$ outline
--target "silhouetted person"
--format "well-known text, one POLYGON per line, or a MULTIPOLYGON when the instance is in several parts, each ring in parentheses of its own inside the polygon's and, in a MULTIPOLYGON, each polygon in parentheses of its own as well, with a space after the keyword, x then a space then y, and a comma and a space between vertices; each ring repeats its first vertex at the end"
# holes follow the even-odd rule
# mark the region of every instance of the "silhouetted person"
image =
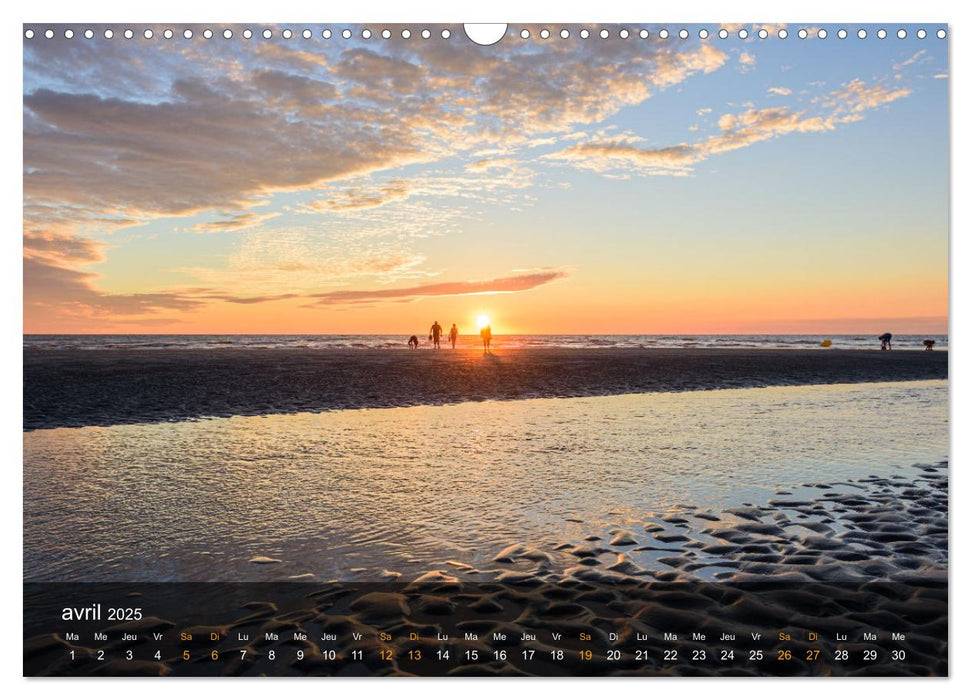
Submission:
POLYGON ((483 344, 484 348, 484 352, 490 352, 490 345, 492 336, 491 327, 490 325, 486 325, 481 329, 480 334, 483 344))
POLYGON ((430 328, 429 336, 429 340, 432 340, 436 349, 440 348, 440 338, 443 330, 441 326, 436 320, 430 328))
POLYGON ((932 351, 937 341, 931 339, 925 339, 923 342, 926 351, 932 351))
POLYGON ((419 341, 417 335, 412 335, 408 341, 408 346, 412 349, 416 349, 419 345, 419 341))
POLYGON ((453 351, 455 348, 456 344, 459 333, 456 324, 453 324, 449 332, 449 338, 453 351))
POLYGON ((878 337, 881 343, 881 350, 892 350, 892 343, 891 345, 892 334, 888 332, 883 334, 878 337))

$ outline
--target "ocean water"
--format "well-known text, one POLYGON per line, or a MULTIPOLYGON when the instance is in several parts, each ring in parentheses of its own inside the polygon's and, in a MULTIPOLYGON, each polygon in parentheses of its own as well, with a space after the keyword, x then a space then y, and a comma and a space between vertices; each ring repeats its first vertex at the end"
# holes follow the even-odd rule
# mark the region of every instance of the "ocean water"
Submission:
POLYGON ((899 473, 915 464, 948 459, 947 381, 907 382, 720 390, 565 399, 547 399, 212 419, 187 422, 39 430, 24 434, 24 574, 26 580, 244 581, 277 580, 308 574, 320 580, 374 580, 386 568, 412 577, 456 561, 487 570, 497 552, 518 541, 554 554, 556 546, 621 527, 643 532, 643 519, 678 510, 685 504, 720 509, 748 502, 763 503, 782 487, 899 473), (254 556, 280 560, 271 566, 250 563, 254 556))
MULTIPOLYGON (((349 349, 372 348, 407 349, 408 336, 400 335, 25 335, 23 339, 24 348, 47 350, 68 349, 208 349, 231 348, 288 348, 349 349)), ((494 348, 564 347, 569 348, 686 348, 729 347, 823 349, 820 344, 825 338, 832 341, 832 348, 855 349, 879 349, 879 341, 873 335, 536 335, 495 335, 492 344, 494 348)), ((947 350, 948 335, 895 335, 893 341, 894 350, 924 350, 923 339, 936 340, 936 349, 947 350)), ((464 335, 459 338, 459 345, 479 347, 479 336, 464 335)), ((425 337, 419 336, 423 347, 432 347, 425 337)))

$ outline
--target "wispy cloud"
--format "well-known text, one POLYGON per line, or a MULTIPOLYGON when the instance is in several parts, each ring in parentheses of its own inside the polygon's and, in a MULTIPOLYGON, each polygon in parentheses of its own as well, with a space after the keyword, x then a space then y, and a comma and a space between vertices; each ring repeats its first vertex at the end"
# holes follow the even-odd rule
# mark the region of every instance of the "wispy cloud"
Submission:
POLYGON ((312 305, 317 306, 360 303, 380 301, 404 301, 427 297, 513 293, 527 291, 568 276, 564 270, 550 269, 535 271, 497 279, 476 281, 444 282, 392 289, 344 290, 312 295, 316 300, 312 305))
POLYGON ((898 63, 894 64, 894 70, 899 71, 909 66, 917 64, 931 62, 932 58, 928 54, 926 49, 921 49, 906 59, 898 63))
POLYGON ((743 112, 723 114, 717 121, 719 132, 696 142, 657 147, 642 146, 640 138, 629 134, 579 143, 546 157, 551 160, 568 163, 576 167, 603 173, 625 170, 654 175, 682 175, 691 171, 691 166, 718 154, 736 150, 792 133, 814 133, 832 131, 840 125, 861 120, 865 112, 881 107, 911 94, 910 88, 879 83, 869 84, 855 78, 836 90, 816 100, 824 111, 814 114, 807 110, 794 110, 785 107, 751 108, 743 112))
POLYGON ((196 224, 191 228, 195 231, 204 232, 227 232, 243 230, 257 226, 278 217, 281 213, 277 212, 258 213, 252 212, 246 212, 233 215, 228 218, 196 224))
POLYGON ((364 190, 356 188, 345 189, 330 199, 313 201, 309 206, 316 211, 340 211, 364 209, 378 207, 388 203, 404 199, 409 196, 411 189, 407 182, 401 179, 395 179, 377 188, 364 190))
POLYGON ((738 60, 741 72, 746 72, 755 68, 757 61, 756 56, 752 53, 748 51, 742 51, 739 55, 738 60))
POLYGON ((869 84, 858 78, 847 83, 837 90, 824 97, 821 102, 824 106, 833 109, 834 116, 853 114, 858 114, 881 107, 911 94, 910 88, 903 86, 894 86, 879 82, 869 84))
POLYGON ((301 295, 292 293, 273 295, 252 296, 244 297, 221 293, 217 294, 208 294, 202 295, 198 298, 208 299, 236 304, 249 305, 299 298, 301 295))

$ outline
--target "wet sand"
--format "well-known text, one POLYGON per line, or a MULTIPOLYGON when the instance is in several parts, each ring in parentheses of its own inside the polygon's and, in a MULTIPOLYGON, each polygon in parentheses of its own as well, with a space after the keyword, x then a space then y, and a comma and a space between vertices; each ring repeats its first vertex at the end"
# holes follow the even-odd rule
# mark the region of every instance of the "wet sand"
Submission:
MULTIPOLYGON (((556 542, 541 548, 510 538, 483 562, 425 559, 418 577, 386 569, 373 582, 309 580, 275 584, 25 583, 25 674, 211 675, 215 674, 370 675, 674 674, 947 675, 948 467, 944 462, 831 482, 808 480, 763 500, 716 508, 698 502, 642 514, 607 532, 579 521, 565 522, 556 542), (102 663, 90 641, 68 641, 49 608, 64 605, 65 592, 74 592, 82 605, 96 594, 106 602, 145 601, 148 617, 123 624, 93 623, 90 631, 105 631, 111 660, 102 663), (825 664, 805 661, 806 642, 790 645, 797 654, 791 664, 775 663, 781 629, 804 641, 812 631, 824 634, 825 664), (737 635, 738 659, 697 661, 692 653, 711 646, 691 641, 692 633, 737 635), (185 645, 169 644, 156 662, 148 636, 160 631, 174 636, 191 624, 199 633, 188 663, 181 660, 185 645), (449 664, 430 664, 441 630, 449 630, 454 658, 449 664), (138 635, 138 661, 122 662, 122 631, 138 635), (566 662, 552 662, 551 629, 565 634, 566 662), (879 657, 865 660, 862 630, 879 634, 879 657), (314 640, 336 634, 341 657, 328 659, 314 640), (777 636, 764 642, 765 659, 749 661, 753 633, 777 636), (591 634, 592 658, 580 665, 580 633, 591 634), (378 656, 378 634, 390 634, 391 662, 378 656), (506 656, 496 657, 495 633, 507 634, 506 656), (835 648, 848 649, 853 663, 832 663, 835 648), (218 663, 212 662, 209 633, 218 631, 218 663), (269 645, 266 632, 283 633, 285 644, 269 645), (565 535, 568 527, 584 529, 581 540, 565 535), (624 651, 619 661, 606 658, 609 647, 624 651), (665 631, 685 635, 676 642, 662 641, 665 631), (527 660, 520 652, 532 647, 540 661, 527 660), (904 659, 891 661, 890 648, 905 651, 904 659), (416 648, 424 653, 420 664, 407 657, 416 648), (678 659, 664 660, 664 650, 678 649, 678 659), (844 642, 833 641, 836 632, 852 635, 844 642), (365 653, 357 661, 349 656, 355 647, 365 653), (890 634, 906 635, 890 646, 890 634)), ((212 416, 251 415, 486 400, 947 378, 948 353, 793 350, 500 350, 488 357, 477 351, 341 351, 228 349, 217 351, 24 351, 24 429, 184 420, 212 416)), ((253 557, 247 565, 262 572, 286 565, 277 556, 253 557)))
POLYGON ((761 504, 744 503, 717 513, 690 506, 646 520, 642 528, 614 532, 610 542, 592 534, 588 546, 563 545, 576 562, 567 568, 554 567, 552 554, 513 543, 495 555, 491 569, 477 570, 455 561, 408 582, 292 584, 247 588, 245 584, 101 584, 129 601, 144 601, 152 616, 137 622, 100 626, 110 637, 101 647, 121 654, 120 632, 143 635, 145 650, 150 632, 184 630, 189 615, 200 642, 170 648, 162 661, 98 662, 95 648, 68 641, 51 625, 45 606, 62 606, 65 593, 30 583, 25 593, 35 617, 25 620, 25 672, 36 674, 222 674, 449 675, 598 674, 947 675, 948 476, 946 463, 912 467, 892 477, 866 477, 840 483, 806 483, 761 504), (634 567, 625 554, 635 549, 657 552, 657 568, 634 567), (441 631, 449 632, 452 662, 432 663, 441 631), (266 640, 266 632, 281 632, 286 654, 266 640), (729 643, 696 642, 694 632, 716 641, 725 633, 736 635, 729 643), (550 652, 559 647, 569 651, 565 662, 553 662, 550 652), (738 656, 729 660, 714 656, 718 649, 736 649, 738 656), (847 664, 833 660, 836 648, 850 652, 847 664), (338 647, 342 656, 330 660, 320 651, 338 647), (790 649, 792 662, 778 662, 777 652, 790 649), (822 648, 821 660, 806 659, 811 648, 822 648), (582 649, 595 650, 589 661, 577 662, 582 649), (180 661, 185 646, 192 646, 191 663, 180 661), (393 650, 392 662, 378 655, 379 647, 393 650), (408 658, 414 648, 423 651, 421 663, 408 658), (211 647, 219 648, 221 662, 211 663, 211 647), (664 660, 664 650, 677 649, 677 659, 664 660), (665 632, 680 633, 678 641, 662 640, 665 632), (349 659, 352 648, 365 652, 360 660, 349 659), (878 641, 866 642, 862 632, 875 632, 878 641), (219 644, 208 642, 212 629, 220 634, 219 644), (335 634, 334 642, 317 643, 324 634, 335 634), (766 653, 756 661, 748 653, 757 648, 766 653), (876 659, 863 656, 866 649, 878 649, 876 659), (780 629, 791 635, 792 642, 779 640, 780 629), (565 635, 563 641, 553 642, 551 630, 565 635), (607 658, 611 648, 623 651, 619 658, 607 658), (538 655, 527 659, 521 650, 534 649, 538 655), (507 642, 495 643, 494 634, 505 634, 507 642), (507 650, 502 659, 493 654, 498 647, 507 650), (819 643, 811 642, 810 631, 821 635, 819 643), (294 632, 307 634, 307 640, 294 639, 294 632), (378 644, 381 631, 391 636, 378 644), (905 655, 892 660, 891 650, 905 655))
POLYGON ((228 348, 216 350, 24 350, 24 430, 182 420, 195 418, 449 403, 495 399, 593 396, 628 393, 948 378, 947 352, 741 349, 498 349, 486 356, 479 349, 439 350, 290 350, 228 348))

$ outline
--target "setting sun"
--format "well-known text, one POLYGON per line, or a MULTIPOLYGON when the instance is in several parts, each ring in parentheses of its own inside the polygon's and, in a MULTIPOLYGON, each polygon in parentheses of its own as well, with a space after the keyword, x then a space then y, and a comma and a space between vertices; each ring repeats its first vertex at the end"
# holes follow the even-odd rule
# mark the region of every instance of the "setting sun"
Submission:
POLYGON ((477 318, 477 326, 480 330, 485 327, 490 325, 490 320, 488 316, 484 314, 480 314, 477 318))

